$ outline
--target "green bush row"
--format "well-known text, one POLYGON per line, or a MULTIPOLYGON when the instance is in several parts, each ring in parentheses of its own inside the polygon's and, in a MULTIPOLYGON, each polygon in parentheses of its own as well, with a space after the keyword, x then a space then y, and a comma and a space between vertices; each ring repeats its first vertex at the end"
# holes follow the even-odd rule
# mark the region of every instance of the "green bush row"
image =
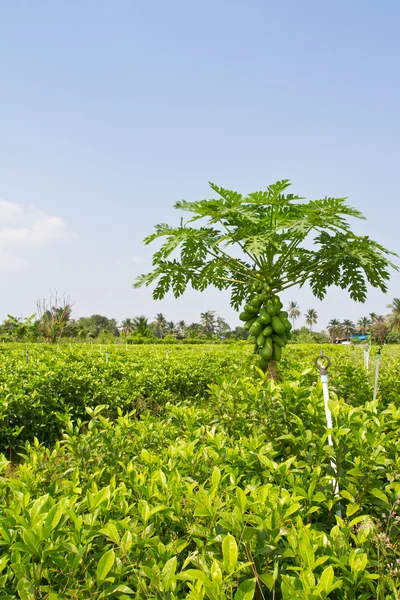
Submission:
POLYGON ((400 471, 400 408, 369 401, 356 407, 332 395, 333 449, 328 444, 321 386, 306 373, 277 385, 252 377, 223 376, 211 386, 209 398, 165 404, 163 413, 145 411, 139 419, 118 413, 115 419, 107 419, 105 406, 89 410, 89 422, 64 420, 65 436, 51 448, 26 442, 22 463, 16 468, 0 458, 0 598, 29 600, 100 599, 211 600, 293 600, 297 599, 366 600, 374 598, 397 600, 400 587, 400 471), (339 487, 332 486, 336 477, 339 487))

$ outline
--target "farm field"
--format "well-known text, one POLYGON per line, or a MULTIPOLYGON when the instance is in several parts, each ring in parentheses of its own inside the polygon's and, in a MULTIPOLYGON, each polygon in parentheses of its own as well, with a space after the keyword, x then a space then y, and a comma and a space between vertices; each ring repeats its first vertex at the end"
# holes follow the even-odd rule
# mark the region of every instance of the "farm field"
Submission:
POLYGON ((363 347, 289 345, 280 364, 280 381, 266 381, 253 369, 252 345, 206 346, 132 346, 128 347, 16 345, 4 344, 0 349, 0 443, 2 451, 0 493, 0 599, 39 600, 121 598, 240 600, 294 598, 400 598, 400 347, 387 345, 382 351, 378 399, 372 402, 376 349, 372 347, 369 374, 363 368, 363 347), (322 390, 313 360, 322 350, 329 355, 333 450, 328 445, 322 390), (334 492, 332 476, 337 476, 339 494, 334 492))

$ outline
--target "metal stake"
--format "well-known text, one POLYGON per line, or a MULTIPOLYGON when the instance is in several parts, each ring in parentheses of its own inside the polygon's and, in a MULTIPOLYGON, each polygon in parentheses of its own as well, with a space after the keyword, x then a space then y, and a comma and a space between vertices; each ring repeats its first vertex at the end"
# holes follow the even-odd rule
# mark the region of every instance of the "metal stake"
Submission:
POLYGON ((106 351, 106 363, 108 363, 109 358, 108 349, 106 351))
POLYGON ((376 365, 375 374, 375 380, 373 396, 373 400, 375 400, 376 399, 378 387, 379 373, 380 364, 381 354, 382 347, 380 346, 378 349, 376 365))
MULTIPOLYGON (((329 357, 325 356, 321 349, 320 355, 314 359, 314 363, 320 372, 320 377, 322 385, 326 420, 328 432, 328 443, 333 449, 333 440, 330 432, 333 428, 332 415, 328 404, 329 400, 328 375, 327 371, 330 365, 330 361, 329 357)), ((332 480, 332 484, 335 497, 339 497, 339 484, 337 479, 333 476, 332 480)), ((335 474, 337 474, 337 467, 335 459, 332 457, 330 461, 331 466, 335 474)), ((335 513, 340 517, 342 516, 340 506, 335 513)))
POLYGON ((29 360, 29 352, 27 348, 26 350, 25 356, 26 360, 26 364, 28 364, 29 360))

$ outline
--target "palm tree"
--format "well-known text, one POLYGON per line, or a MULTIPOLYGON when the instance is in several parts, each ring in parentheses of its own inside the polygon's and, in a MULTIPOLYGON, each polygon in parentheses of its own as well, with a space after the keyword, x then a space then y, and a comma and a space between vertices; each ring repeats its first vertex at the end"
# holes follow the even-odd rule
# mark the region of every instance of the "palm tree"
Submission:
POLYGON ((148 320, 149 319, 142 315, 138 316, 133 319, 134 331, 138 333, 139 335, 146 336, 150 333, 151 335, 151 332, 148 321, 148 320))
POLYGON ((177 329, 175 323, 172 321, 168 321, 170 322, 167 322, 165 327, 165 331, 167 335, 171 335, 175 336, 177 332, 177 329))
POLYGON ((221 317, 217 317, 216 322, 216 330, 217 334, 221 337, 226 335, 230 330, 230 326, 229 325, 225 319, 221 317))
POLYGON ((185 321, 184 320, 180 320, 177 324, 176 328, 178 333, 180 337, 184 338, 186 335, 186 331, 187 325, 185 321))
POLYGON ((400 332, 400 298, 394 298, 393 303, 387 306, 392 310, 389 316, 388 315, 388 319, 390 330, 396 333, 400 332))
POLYGON ((342 326, 343 333, 345 337, 349 337, 354 333, 356 328, 354 324, 351 320, 347 319, 343 321, 342 326))
POLYGON ((370 317, 367 316, 360 318, 357 323, 359 334, 360 332, 364 336, 369 330, 371 326, 371 322, 370 317))
POLYGON ((292 322, 293 330, 295 327, 295 322, 297 318, 301 315, 301 312, 296 301, 291 301, 289 302, 288 311, 288 315, 292 322))
POLYGON ((192 338, 196 338, 204 336, 203 332, 203 328, 201 324, 197 323, 191 323, 186 329, 186 333, 188 337, 192 338))
POLYGON ((214 334, 216 325, 215 320, 215 311, 206 311, 206 312, 200 314, 200 321, 203 326, 204 330, 204 332, 208 335, 214 334))
POLYGON ((131 334, 135 329, 135 325, 133 320, 131 318, 127 318, 123 320, 121 324, 122 330, 127 336, 131 334))
POLYGON ((306 323, 309 327, 312 332, 312 326, 316 324, 317 323, 318 317, 317 313, 315 309, 310 309, 305 313, 306 323))
POLYGON ((342 331, 342 326, 339 320, 337 319, 332 319, 328 324, 328 332, 330 336, 332 341, 333 341, 337 338, 338 338, 342 331))
POLYGON ((371 312, 369 315, 371 322, 371 324, 374 324, 376 320, 378 317, 378 316, 375 312, 371 312))
POLYGON ((166 324, 167 326, 167 320, 164 314, 160 313, 158 313, 154 322, 155 332, 156 330, 156 335, 161 338, 163 338, 165 334, 166 324))

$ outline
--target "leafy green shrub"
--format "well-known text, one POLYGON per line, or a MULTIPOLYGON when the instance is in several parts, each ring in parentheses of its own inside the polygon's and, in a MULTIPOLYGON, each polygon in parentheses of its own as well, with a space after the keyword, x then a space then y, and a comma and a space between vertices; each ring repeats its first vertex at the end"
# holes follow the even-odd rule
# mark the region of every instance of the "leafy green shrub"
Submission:
POLYGON ((308 372, 280 385, 233 373, 212 383, 209 398, 167 404, 161 415, 147 410, 139 419, 119 412, 114 420, 105 417, 106 407, 87 408, 89 422, 64 420, 64 438, 50 449, 36 441, 25 444, 22 463, 11 471, 7 460, 0 460, 3 475, 0 480, 0 597, 44 600, 120 598, 168 600, 261 600, 329 598, 333 600, 382 598, 396 600, 400 583, 400 521, 397 515, 400 504, 399 439, 400 409, 369 401, 356 407, 332 395, 333 449, 328 445, 321 385, 309 380, 308 372), (332 483, 332 451, 335 455, 340 494, 335 494, 332 483))

